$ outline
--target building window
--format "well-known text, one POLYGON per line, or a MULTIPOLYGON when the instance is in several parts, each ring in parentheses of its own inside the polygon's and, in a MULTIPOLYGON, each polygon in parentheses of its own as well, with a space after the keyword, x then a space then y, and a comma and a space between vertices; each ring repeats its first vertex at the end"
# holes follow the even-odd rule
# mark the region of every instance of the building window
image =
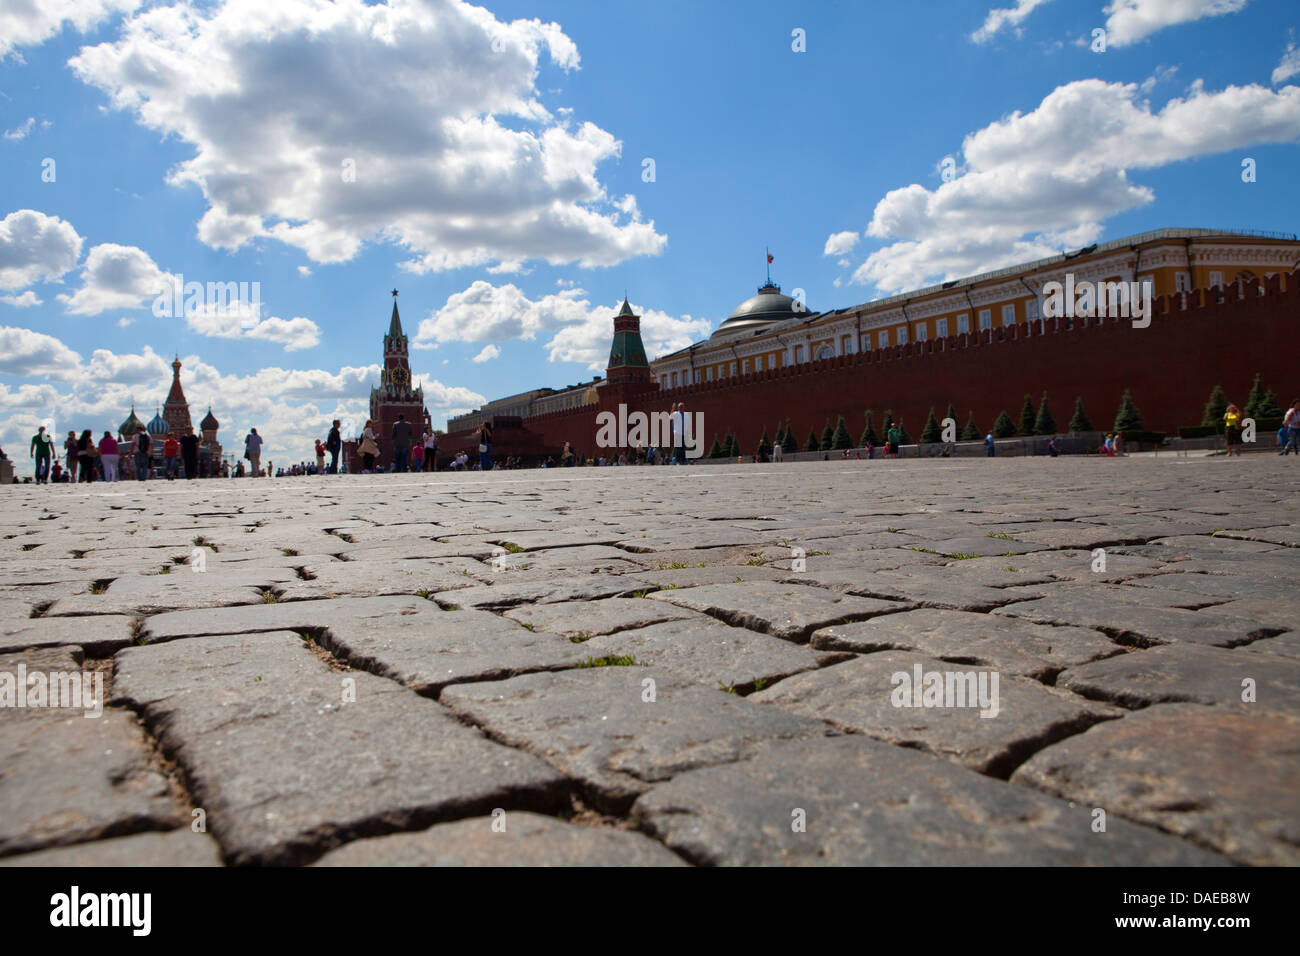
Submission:
POLYGON ((957 316, 957 334, 965 334, 969 333, 969 318, 967 314, 962 314, 957 316))
POLYGON ((887 329, 878 333, 878 347, 883 349, 889 346, 889 337, 887 329))
POLYGON ((737 372, 737 363, 733 361, 729 366, 729 377, 735 377, 737 372))
POLYGON ((1028 320, 1034 321, 1041 319, 1041 313, 1039 303, 1037 299, 1030 299, 1026 301, 1026 313, 1028 320))
POLYGON ((843 335, 841 342, 841 354, 850 354, 853 350, 853 339, 851 335, 843 335))
POLYGON ((871 338, 870 333, 862 333, 861 338, 860 347, 862 352, 869 352, 871 349, 871 338))
POLYGON ((804 362, 804 347, 801 345, 796 345, 794 349, 794 360, 796 364, 800 364, 804 362))
POLYGON ((1002 320, 1003 326, 1009 326, 1015 324, 1015 308, 1013 303, 1002 306, 1002 320))
POLYGON ((1181 293, 1189 292, 1191 289, 1190 273, 1186 272, 1177 272, 1175 275, 1175 291, 1181 293))
POLYGON ((1220 271, 1211 271, 1209 275, 1209 282, 1211 287, 1221 287, 1223 284, 1223 273, 1220 271))
POLYGON ((936 321, 937 335, 938 338, 944 338, 948 337, 948 322, 947 318, 941 318, 936 321))
POLYGON ((818 359, 823 361, 834 357, 834 347, 830 344, 823 344, 818 352, 818 359))
POLYGON ((896 329, 896 336, 897 344, 901 346, 907 344, 908 338, 907 328, 903 326, 896 329))
POLYGON ((987 309, 982 309, 978 313, 979 328, 981 331, 991 329, 991 310, 987 309))
POLYGON ((714 370, 712 366, 708 366, 706 370, 706 381, 712 381, 714 376, 713 375, 714 370))
POLYGON ((927 324, 923 322, 918 325, 916 329, 917 339, 918 342, 926 342, 928 339, 928 328, 927 324))

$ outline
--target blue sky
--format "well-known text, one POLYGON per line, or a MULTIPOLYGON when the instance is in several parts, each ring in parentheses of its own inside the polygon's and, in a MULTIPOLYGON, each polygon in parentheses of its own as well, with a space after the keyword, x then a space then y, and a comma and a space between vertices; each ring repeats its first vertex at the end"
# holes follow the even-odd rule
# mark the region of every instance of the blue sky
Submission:
POLYGON ((773 278, 818 311, 1165 225, 1296 231, 1300 216, 1300 9, 1282 0, 995 0, 989 3, 684 3, 496 2, 480 8, 448 0, 161 3, 78 0, 70 21, 0 3, 0 182, 0 448, 25 461, 27 439, 41 421, 61 430, 116 427, 133 399, 147 414, 165 395, 173 352, 185 362, 184 382, 196 421, 211 400, 229 449, 254 425, 267 435, 269 458, 304 459, 332 417, 362 421, 395 288, 434 422, 524 387, 575 384, 604 368, 612 314, 625 291, 640 312, 651 357, 702 339, 764 280, 764 247, 774 253, 773 278), (196 317, 154 316, 155 291, 182 274, 186 281, 259 282, 261 310, 212 308, 196 317), (1255 160, 1256 182, 1241 181, 1245 157, 1255 160), (1093 52, 1095 28, 1106 29, 1106 51, 1093 52))

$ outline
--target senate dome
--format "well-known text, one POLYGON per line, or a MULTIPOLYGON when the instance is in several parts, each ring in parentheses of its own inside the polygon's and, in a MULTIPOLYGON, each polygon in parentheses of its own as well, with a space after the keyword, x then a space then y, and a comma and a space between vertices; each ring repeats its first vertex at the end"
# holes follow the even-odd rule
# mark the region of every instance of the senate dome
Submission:
POLYGON ((791 297, 782 294, 779 286, 769 282, 758 290, 757 294, 740 304, 721 324, 710 338, 716 338, 746 332, 755 332, 796 317, 808 317, 812 314, 806 305, 791 297))

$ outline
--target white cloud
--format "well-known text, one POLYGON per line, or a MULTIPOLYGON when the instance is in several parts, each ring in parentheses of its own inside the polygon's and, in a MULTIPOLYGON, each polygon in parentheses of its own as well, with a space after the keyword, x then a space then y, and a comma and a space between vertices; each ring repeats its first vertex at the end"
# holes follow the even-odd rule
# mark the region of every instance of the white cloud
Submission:
POLYGON ((976 43, 986 43, 1005 27, 1017 27, 1036 8, 1051 0, 1017 0, 1015 8, 994 8, 989 11, 982 26, 971 35, 970 39, 976 43))
POLYGON ((823 256, 840 256, 848 254, 856 245, 860 238, 857 232, 851 231, 842 231, 833 234, 826 240, 823 256))
POLYGON ((19 289, 40 281, 56 281, 76 266, 83 241, 72 226, 64 220, 28 208, 9 213, 0 223, 0 289, 19 289))
POLYGON ((82 287, 70 295, 61 294, 56 298, 65 303, 67 313, 82 315, 97 315, 109 309, 138 308, 173 286, 174 278, 159 268, 146 252, 134 246, 105 243, 91 247, 82 269, 82 287))
POLYGON ((1154 201, 1154 191, 1129 180, 1127 173, 1259 144, 1300 141, 1300 86, 1274 91, 1255 85, 1208 92, 1195 83, 1186 98, 1170 100, 1158 113, 1138 97, 1139 86, 1087 79, 1056 88, 1030 114, 1015 113, 967 136, 963 144, 965 174, 932 190, 914 184, 891 191, 877 204, 866 235, 894 241, 869 255, 853 274, 853 282, 875 284, 881 291, 894 292, 1059 253, 1062 248, 1088 244, 1100 237, 1105 219, 1154 201))
MULTIPOLYGON (((532 340, 540 334, 555 333, 545 345, 551 362, 582 362, 592 369, 603 369, 607 364, 613 317, 622 305, 593 305, 582 288, 567 288, 532 301, 514 284, 496 286, 479 279, 463 291, 449 296, 444 306, 422 321, 412 344, 417 348, 426 348, 439 341, 500 342, 515 339, 532 340)), ((674 316, 650 309, 641 318, 642 338, 650 358, 687 346, 707 334, 712 328, 708 320, 674 316)))
POLYGON ((1300 50, 1294 42, 1290 42, 1287 47, 1278 65, 1271 74, 1271 81, 1273 85, 1277 85, 1295 76, 1300 75, 1300 50))
POLYGON ((1178 72, 1178 66, 1171 66, 1167 67, 1160 65, 1140 84, 1139 89, 1143 95, 1150 95, 1160 83, 1172 80, 1178 72))
POLYGON ((18 295, 6 295, 0 296, 0 301, 14 307, 21 308, 31 307, 43 304, 42 300, 30 289, 18 295))
POLYGON ((488 344, 471 360, 476 363, 483 363, 499 357, 501 353, 499 348, 496 345, 488 344))
POLYGON ((6 140, 19 141, 25 138, 33 130, 35 123, 35 118, 29 116, 23 123, 11 130, 7 130, 2 134, 6 140))
POLYGON ((558 120, 540 102, 537 82, 543 57, 565 71, 579 67, 577 48, 557 25, 523 20, 501 23, 489 11, 459 0, 392 0, 388 3, 234 0, 212 9, 185 1, 144 10, 124 24, 119 41, 86 48, 69 62, 80 78, 106 91, 114 108, 133 112, 141 124, 194 146, 194 156, 175 167, 171 183, 199 185, 209 203, 197 233, 210 246, 232 250, 263 236, 303 249, 314 263, 341 262, 355 257, 364 242, 394 242, 415 253, 403 267, 416 272, 474 266, 516 269, 530 259, 599 267, 662 251, 667 240, 639 218, 634 204, 611 198, 596 175, 598 165, 621 155, 616 137, 592 124, 558 120))
POLYGON ((477 280, 467 289, 449 296, 444 305, 429 317, 421 321, 413 342, 418 348, 437 342, 457 341, 476 342, 498 342, 513 339, 533 340, 538 332, 551 331, 587 318, 588 304, 581 289, 572 288, 532 301, 514 284, 495 286, 484 280, 477 280))
POLYGON ((65 378, 75 374, 80 364, 80 356, 56 338, 45 334, 22 328, 0 326, 0 373, 36 378, 44 377, 65 378))
POLYGON ((308 266, 304 265, 299 265, 297 268, 299 275, 303 277, 308 277, 312 274, 312 270, 308 266))
POLYGON ((117 325, 121 328, 126 328, 134 324, 134 319, 124 316, 119 318, 117 325))
POLYGON ((1249 0, 1114 0, 1102 10, 1108 17, 1105 24, 1108 46, 1120 47, 1133 44, 1167 27, 1175 25, 1237 12, 1245 7, 1249 0))
POLYGON ((261 339, 283 344, 286 351, 296 351, 316 346, 320 341, 320 329, 316 323, 304 317, 297 317, 287 319, 271 316, 249 329, 247 333, 248 338, 261 339))
POLYGON ((84 33, 115 14, 130 12, 138 7, 142 0, 7 0, 0 8, 0 60, 17 47, 39 44, 54 36, 67 24, 84 33))

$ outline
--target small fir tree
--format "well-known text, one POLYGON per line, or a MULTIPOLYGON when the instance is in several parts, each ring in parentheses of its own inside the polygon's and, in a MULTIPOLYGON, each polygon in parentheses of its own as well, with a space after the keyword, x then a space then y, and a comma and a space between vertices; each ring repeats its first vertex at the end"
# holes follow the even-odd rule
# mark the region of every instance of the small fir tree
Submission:
POLYGON ((993 428, 993 433, 996 438, 1005 438, 1014 436, 1016 433, 1016 427, 1004 408, 995 421, 993 428))
POLYGON ((830 451, 834 446, 834 430, 827 419, 826 424, 821 437, 820 444, 821 451, 830 451))
POLYGON ((1215 385, 1203 410, 1202 426, 1217 426, 1222 425, 1228 404, 1224 391, 1220 385, 1215 385))
POLYGON ((1276 395, 1271 389, 1265 395, 1257 410, 1257 415, 1259 419, 1279 419, 1285 416, 1285 412, 1278 403, 1276 395))
POLYGON ((833 448, 837 450, 847 449, 852 447, 852 440, 845 423, 843 415, 838 417, 837 424, 833 436, 833 448))
POLYGON ((771 452, 771 445, 766 428, 760 437, 756 452, 760 459, 766 458, 770 458, 771 452))
POLYGON ((1077 395, 1074 412, 1068 426, 1070 432, 1075 433, 1088 432, 1093 430, 1090 421, 1085 412, 1082 397, 1077 395))
POLYGON ((717 459, 723 457, 724 451, 715 433, 715 436, 708 454, 709 459, 717 459))
POLYGON ((810 431, 804 450, 806 452, 815 452, 820 450, 821 448, 820 442, 816 435, 815 429, 810 431))
POLYGON ((963 441, 981 440, 983 434, 976 424, 973 417, 973 409, 969 414, 968 421, 964 427, 959 437, 963 441))
POLYGON ((1262 417, 1259 408, 1264 399, 1264 391, 1261 380, 1262 376, 1257 371, 1244 410, 1244 417, 1257 419, 1262 417))
POLYGON ((1113 431, 1120 432, 1139 430, 1143 428, 1140 412, 1134 404, 1130 392, 1127 388, 1123 394, 1113 427, 1113 431))
POLYGON ((1018 433, 1023 436, 1028 436, 1034 434, 1035 416, 1032 400, 1030 395, 1026 393, 1019 419, 1018 433))
POLYGON ((788 453, 794 453, 798 451, 797 439, 795 438, 792 427, 787 423, 783 445, 783 450, 788 453))
POLYGON ((941 437, 941 428, 935 414, 934 408, 930 407, 929 414, 921 435, 921 443, 935 443, 939 441, 941 437))
POLYGON ((1044 391, 1034 424, 1034 434, 1039 435, 1055 435, 1057 430, 1055 422, 1049 408, 1047 393, 1044 391))
POLYGON ((880 444, 880 440, 874 429, 872 412, 869 409, 865 411, 865 426, 859 443, 863 448, 869 445, 874 447, 880 444))

